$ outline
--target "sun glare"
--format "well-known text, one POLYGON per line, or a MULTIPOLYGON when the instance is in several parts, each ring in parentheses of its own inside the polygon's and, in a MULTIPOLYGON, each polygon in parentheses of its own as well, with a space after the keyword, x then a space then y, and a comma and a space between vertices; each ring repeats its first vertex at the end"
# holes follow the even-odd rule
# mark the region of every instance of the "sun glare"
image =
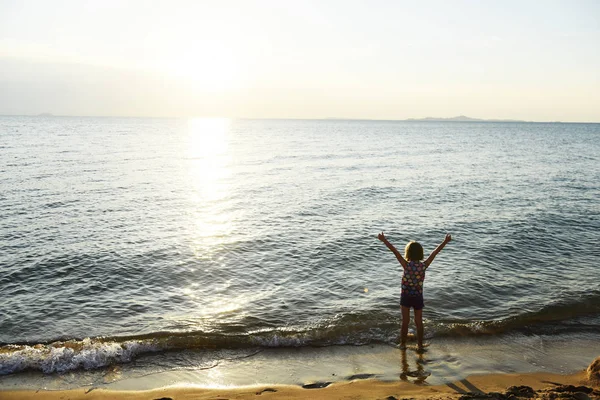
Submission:
POLYGON ((240 76, 236 61, 233 53, 222 46, 212 43, 199 43, 191 45, 179 54, 172 57, 166 64, 166 68, 169 73, 198 89, 217 91, 235 88, 239 83, 240 76))

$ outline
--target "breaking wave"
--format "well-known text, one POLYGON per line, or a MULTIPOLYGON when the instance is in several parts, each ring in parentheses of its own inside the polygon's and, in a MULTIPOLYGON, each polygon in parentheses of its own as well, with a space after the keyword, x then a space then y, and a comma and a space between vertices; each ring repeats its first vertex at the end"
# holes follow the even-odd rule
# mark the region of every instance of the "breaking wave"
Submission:
MULTIPOLYGON (((63 373, 71 370, 100 368, 115 364, 128 363, 136 357, 146 353, 200 349, 233 349, 346 345, 386 344, 395 345, 398 341, 399 322, 394 315, 382 313, 359 313, 342 315, 321 325, 305 329, 281 328, 264 329, 241 333, 159 332, 145 335, 122 337, 107 337, 76 339, 46 343, 32 343, 6 344, 0 347, 0 376, 27 370, 37 370, 46 373, 63 373)), ((577 301, 559 302, 545 307, 541 310, 499 320, 485 321, 464 321, 426 322, 426 334, 430 337, 456 337, 505 334, 510 332, 555 334, 573 331, 600 332, 600 293, 593 293, 577 301)))

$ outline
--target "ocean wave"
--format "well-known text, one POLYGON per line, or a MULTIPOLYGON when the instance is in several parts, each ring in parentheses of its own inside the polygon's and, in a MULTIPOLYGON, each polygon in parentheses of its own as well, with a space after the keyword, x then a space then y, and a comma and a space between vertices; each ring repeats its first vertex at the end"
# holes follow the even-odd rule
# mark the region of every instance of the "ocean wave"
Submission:
POLYGON ((514 331, 528 333, 559 333, 563 331, 569 331, 576 323, 578 331, 599 331, 598 318, 592 318, 592 324, 579 323, 578 321, 587 317, 600 317, 600 291, 592 291, 565 299, 561 299, 540 308, 540 309, 501 319, 486 321, 444 321, 433 324, 437 336, 495 335, 514 331))
POLYGON ((375 342, 384 342, 386 335, 381 329, 361 332, 352 332, 341 327, 324 330, 269 330, 239 334, 208 334, 201 332, 182 333, 178 332, 162 332, 131 338, 86 338, 82 340, 59 341, 45 344, 11 344, 0 347, 0 376, 28 370, 36 370, 47 374, 54 373, 64 373, 68 371, 97 369, 111 365, 128 363, 141 354, 169 351, 202 349, 207 350, 260 348, 275 348, 340 345, 360 345, 375 342))
MULTIPOLYGON (((110 365, 127 363, 142 354, 169 351, 269 348, 306 347, 321 347, 337 345, 397 344, 399 337, 399 320, 393 314, 371 313, 344 314, 319 325, 308 328, 270 328, 238 333, 176 332, 159 332, 137 336, 88 338, 35 344, 10 344, 0 347, 0 376, 27 370, 35 370, 47 373, 63 373, 68 371, 82 369, 86 370, 102 368, 110 365)), ((457 337, 506 334, 512 332, 549 334, 568 333, 576 326, 576 332, 598 333, 600 328, 600 294, 596 293, 576 302, 563 302, 547 306, 538 311, 500 320, 484 321, 454 321, 442 322, 426 321, 426 336, 431 337, 457 337)))
POLYGON ((138 354, 160 350, 150 341, 131 340, 122 342, 86 338, 80 341, 74 340, 63 342, 55 342, 48 344, 24 345, 8 345, 0 348, 0 376, 26 370, 37 370, 47 373, 63 373, 67 371, 81 369, 96 369, 110 365, 129 362, 138 354))

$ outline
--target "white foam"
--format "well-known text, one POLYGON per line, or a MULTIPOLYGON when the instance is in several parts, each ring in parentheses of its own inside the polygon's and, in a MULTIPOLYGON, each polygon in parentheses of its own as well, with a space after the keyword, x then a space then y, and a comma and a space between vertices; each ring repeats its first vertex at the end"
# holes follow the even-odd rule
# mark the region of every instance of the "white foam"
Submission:
POLYGON ((110 342, 97 341, 87 338, 82 341, 65 345, 64 343, 30 346, 15 346, 14 350, 0 354, 0 376, 26 370, 39 370, 45 373, 62 373, 70 370, 81 369, 94 369, 117 363, 129 362, 137 354, 145 352, 157 351, 158 347, 151 343, 142 341, 110 342))

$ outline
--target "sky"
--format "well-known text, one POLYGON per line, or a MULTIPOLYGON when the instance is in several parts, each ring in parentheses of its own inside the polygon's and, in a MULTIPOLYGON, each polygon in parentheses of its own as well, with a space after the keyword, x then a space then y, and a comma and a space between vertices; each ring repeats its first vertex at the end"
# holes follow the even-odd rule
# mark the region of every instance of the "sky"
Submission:
POLYGON ((59 1, 0 0, 0 115, 34 115, 42 112, 62 115, 180 117, 398 119, 465 115, 476 118, 540 121, 600 122, 600 1, 584 1, 466 1, 300 0, 140 1, 85 0, 59 1))

